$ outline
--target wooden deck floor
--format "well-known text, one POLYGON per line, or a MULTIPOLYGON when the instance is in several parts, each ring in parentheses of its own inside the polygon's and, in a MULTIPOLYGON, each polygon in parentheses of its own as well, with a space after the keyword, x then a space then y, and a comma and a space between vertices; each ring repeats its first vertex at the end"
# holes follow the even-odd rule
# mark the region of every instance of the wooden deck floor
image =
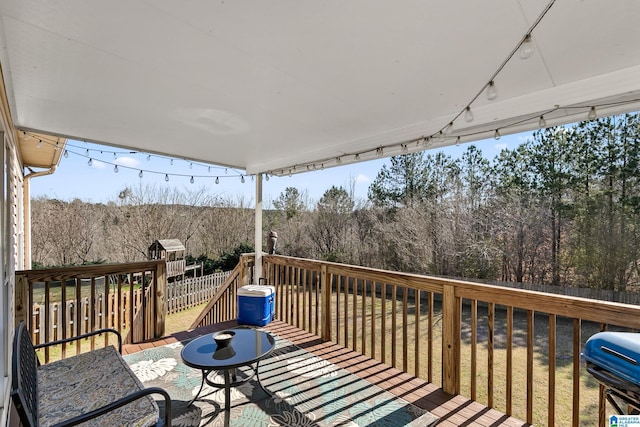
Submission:
MULTIPOLYGON (((449 395, 436 386, 386 365, 368 358, 338 345, 324 342, 318 337, 280 321, 275 321, 264 327, 269 331, 328 361, 413 404, 429 411, 440 419, 438 426, 448 427, 467 426, 473 427, 524 426, 528 424, 463 397, 449 395)), ((216 325, 178 333, 155 341, 142 344, 126 345, 123 350, 124 354, 134 353, 147 348, 163 345, 197 337, 203 334, 236 326, 236 321, 216 325)))

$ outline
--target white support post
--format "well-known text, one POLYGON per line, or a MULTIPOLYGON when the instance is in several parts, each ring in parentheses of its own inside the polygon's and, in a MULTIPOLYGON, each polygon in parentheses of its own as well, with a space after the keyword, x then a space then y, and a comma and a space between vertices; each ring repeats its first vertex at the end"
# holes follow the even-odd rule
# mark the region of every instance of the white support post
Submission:
POLYGON ((262 242, 263 238, 262 227, 263 210, 262 201, 262 174, 260 173, 256 175, 256 193, 255 216, 255 256, 254 279, 254 283, 258 285, 259 280, 262 276, 262 242))

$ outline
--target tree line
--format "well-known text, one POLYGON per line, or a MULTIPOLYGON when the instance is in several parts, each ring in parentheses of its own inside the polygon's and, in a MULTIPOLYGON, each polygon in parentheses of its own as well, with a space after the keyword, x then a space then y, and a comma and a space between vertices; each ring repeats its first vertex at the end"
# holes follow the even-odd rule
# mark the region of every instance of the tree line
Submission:
MULTIPOLYGON (((369 188, 367 200, 356 200, 353 188, 330 187, 318 201, 310 201, 305 191, 289 186, 264 214, 264 231, 276 230, 279 236, 276 253, 401 271, 457 277, 624 290, 632 289, 638 285, 638 239, 640 235, 640 115, 630 114, 535 131, 530 138, 514 149, 504 149, 492 160, 485 158, 477 147, 470 144, 458 159, 441 152, 420 152, 393 157, 383 166, 369 188)), ((179 238, 193 257, 216 258, 242 245, 253 245, 253 209, 242 200, 221 200, 202 191, 190 193, 143 186, 122 191, 118 201, 104 205, 41 199, 33 200, 33 260, 41 264, 58 265, 99 260, 123 262, 145 259, 147 247, 158 238, 179 238)))

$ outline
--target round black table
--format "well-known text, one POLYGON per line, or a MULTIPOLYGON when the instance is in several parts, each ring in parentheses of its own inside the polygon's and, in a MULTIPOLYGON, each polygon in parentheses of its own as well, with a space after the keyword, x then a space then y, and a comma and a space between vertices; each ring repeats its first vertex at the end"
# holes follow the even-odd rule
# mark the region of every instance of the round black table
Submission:
POLYGON ((260 381, 258 370, 259 362, 273 351, 275 347, 275 339, 271 334, 250 328, 233 328, 227 330, 235 332, 235 335, 227 347, 219 348, 213 338, 213 334, 208 334, 195 339, 188 343, 181 351, 181 357, 185 365, 202 371, 202 380, 200 388, 195 397, 190 401, 189 406, 197 399, 202 391, 205 382, 212 387, 225 389, 225 411, 230 412, 230 388, 251 380, 255 376, 260 386, 268 395, 273 395, 263 387, 260 381), (251 373, 248 377, 238 381, 236 375, 236 368, 245 366, 250 367, 251 373), (212 371, 223 371, 224 377, 224 384, 212 382, 208 377, 212 371))

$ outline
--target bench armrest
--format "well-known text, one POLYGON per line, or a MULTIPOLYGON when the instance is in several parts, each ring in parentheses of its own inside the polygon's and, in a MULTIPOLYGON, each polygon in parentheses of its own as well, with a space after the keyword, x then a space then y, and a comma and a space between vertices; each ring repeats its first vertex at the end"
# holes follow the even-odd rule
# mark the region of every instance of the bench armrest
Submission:
POLYGON ((112 333, 116 335, 118 340, 118 349, 119 353, 122 353, 122 337, 120 333, 116 330, 111 328, 105 328, 83 334, 77 336, 46 343, 37 345, 34 346, 34 349, 38 349, 66 343, 75 341, 97 335, 100 335, 104 333, 112 333))
POLYGON ((102 407, 78 416, 55 425, 55 427, 72 426, 85 422, 112 411, 127 404, 151 394, 158 394, 162 395, 165 403, 165 408, 162 427, 171 427, 171 418, 172 414, 171 403, 171 399, 169 395, 164 389, 157 387, 150 387, 130 394, 116 401, 102 407))

